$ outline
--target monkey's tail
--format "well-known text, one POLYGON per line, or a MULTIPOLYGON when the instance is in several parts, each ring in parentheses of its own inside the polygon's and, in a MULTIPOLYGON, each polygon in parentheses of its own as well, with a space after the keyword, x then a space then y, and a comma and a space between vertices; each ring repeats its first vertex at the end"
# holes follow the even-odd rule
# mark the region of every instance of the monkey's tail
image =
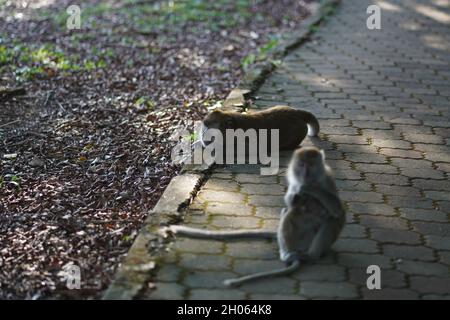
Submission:
POLYGON ((259 279, 263 278, 280 276, 283 275, 287 275, 299 269, 300 265, 300 261, 295 260, 290 266, 280 269, 258 273, 253 274, 233 279, 228 279, 223 282, 225 286, 233 287, 242 285, 242 284, 259 279))
POLYGON ((308 136, 317 136, 320 130, 320 126, 318 121, 316 117, 311 113, 306 111, 304 111, 304 118, 307 123, 308 129, 308 136))
POLYGON ((242 238, 253 239, 276 239, 277 233, 272 231, 252 230, 221 231, 216 231, 206 230, 177 225, 173 225, 167 228, 174 234, 193 238, 204 239, 213 239, 217 240, 236 239, 242 238))

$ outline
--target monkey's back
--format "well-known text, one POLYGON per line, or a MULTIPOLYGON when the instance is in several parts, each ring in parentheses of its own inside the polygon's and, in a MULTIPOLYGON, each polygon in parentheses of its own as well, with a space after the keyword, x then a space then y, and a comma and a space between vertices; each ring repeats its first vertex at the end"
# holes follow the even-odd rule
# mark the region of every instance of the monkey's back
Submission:
POLYGON ((308 132, 308 128, 307 124, 312 121, 316 123, 317 121, 311 113, 302 110, 298 110, 288 106, 275 106, 262 111, 251 112, 247 115, 247 119, 252 119, 252 121, 241 121, 238 126, 245 130, 250 128, 265 129, 279 129, 279 147, 281 150, 292 149, 296 148, 304 139, 308 132))

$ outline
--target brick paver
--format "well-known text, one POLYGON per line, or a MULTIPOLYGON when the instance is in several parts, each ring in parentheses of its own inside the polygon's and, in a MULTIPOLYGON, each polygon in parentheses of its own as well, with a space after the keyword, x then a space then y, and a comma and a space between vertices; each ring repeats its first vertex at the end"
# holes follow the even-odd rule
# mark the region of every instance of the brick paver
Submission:
MULTIPOLYGON (((279 102, 314 112, 321 122, 320 144, 326 151, 330 164, 336 172, 338 188, 348 211, 347 224, 333 251, 314 265, 308 265, 290 276, 256 282, 234 289, 223 288, 222 279, 280 266, 276 243, 263 241, 225 243, 221 242, 179 239, 170 244, 168 252, 162 259, 155 283, 156 289, 148 289, 142 296, 146 298, 223 299, 318 299, 322 298, 379 299, 450 299, 450 185, 449 181, 450 157, 450 9, 448 1, 391 0, 378 2, 382 9, 382 30, 367 30, 366 25, 366 8, 373 2, 364 0, 343 0, 335 15, 304 45, 286 57, 281 66, 257 92, 257 106, 263 108, 279 102), (382 290, 368 290, 366 268, 373 264, 380 265, 382 290)), ((188 209, 184 223, 191 226, 214 229, 275 229, 286 188, 283 169, 278 176, 266 177, 231 166, 216 169, 188 209)))

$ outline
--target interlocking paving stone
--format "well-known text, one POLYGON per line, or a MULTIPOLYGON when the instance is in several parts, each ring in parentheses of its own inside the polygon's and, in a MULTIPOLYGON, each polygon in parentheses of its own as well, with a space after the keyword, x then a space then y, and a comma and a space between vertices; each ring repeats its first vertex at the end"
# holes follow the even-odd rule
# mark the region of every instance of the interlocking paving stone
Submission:
POLYGON ((417 261, 402 260, 401 262, 397 264, 397 268, 402 271, 408 274, 420 275, 429 276, 440 276, 444 277, 448 275, 448 267, 441 264, 417 261))
POLYGON ((389 195, 410 196, 414 196, 419 197, 422 195, 421 194, 420 190, 412 187, 404 186, 396 186, 390 185, 377 184, 375 187, 376 191, 385 195, 389 195))
POLYGON ((242 184, 241 187, 241 192, 251 195, 284 195, 285 191, 286 191, 284 187, 280 185, 267 185, 247 184, 242 184))
POLYGON ((394 245, 388 244, 383 246, 383 250, 384 254, 393 258, 410 259, 428 261, 434 261, 435 258, 431 249, 425 247, 421 247, 405 245, 394 245))
POLYGON ((353 180, 343 180, 337 179, 336 182, 337 187, 341 190, 352 191, 371 191, 374 189, 373 188, 372 184, 363 181, 353 180))
POLYGON ((199 198, 200 199, 206 202, 211 201, 223 202, 234 203, 240 203, 245 199, 245 195, 242 194, 237 192, 220 191, 212 190, 207 190, 205 189, 200 192, 198 196, 199 198))
POLYGON ((260 260, 256 259, 252 260, 248 259, 235 259, 233 266, 233 271, 240 275, 245 275, 251 273, 256 273, 262 270, 266 270, 277 269, 282 268, 285 264, 278 260, 260 260))
POLYGON ((371 300, 415 300, 419 298, 419 294, 411 290, 403 289, 393 289, 387 288, 379 290, 370 290, 364 287, 363 291, 363 295, 364 299, 371 300))
POLYGON ((450 235, 450 226, 448 223, 442 224, 444 223, 422 222, 413 222, 411 223, 414 229, 415 230, 420 233, 426 235, 435 235, 445 237, 449 237, 450 235))
POLYGON ((388 163, 387 158, 383 155, 379 154, 351 153, 346 153, 346 159, 352 162, 357 163, 367 163, 372 164, 370 163, 379 164, 384 164, 388 163))
POLYGON ((420 235, 417 233, 409 231, 393 229, 370 228, 371 239, 375 240, 381 243, 388 243, 409 244, 421 244, 420 235))
POLYGON ((225 279, 232 278, 236 276, 233 272, 221 271, 207 270, 209 271, 194 271, 190 272, 185 276, 182 283, 191 288, 209 288, 209 289, 213 288, 224 289, 223 282, 225 279))
POLYGON ((245 293, 237 290, 221 290, 199 289, 195 289, 190 291, 189 298, 193 300, 241 300, 245 299, 245 293))
POLYGON ((394 207, 384 204, 367 203, 355 202, 349 202, 348 205, 350 211, 359 214, 367 214, 378 215, 393 216, 397 214, 395 211, 394 207))
POLYGON ((449 250, 450 252, 450 236, 446 237, 444 237, 433 235, 429 235, 425 236, 428 246, 432 247, 433 248, 445 250, 449 250))
POLYGON ((436 210, 417 209, 409 208, 404 208, 400 209, 401 212, 401 216, 409 220, 417 220, 437 222, 449 222, 449 219, 447 214, 443 212, 436 210))
POLYGON ((350 252, 373 253, 378 253, 379 251, 377 247, 377 242, 372 240, 364 239, 348 239, 342 238, 337 240, 333 247, 337 252, 350 252))
POLYGON ((391 165, 379 164, 361 164, 359 163, 355 165, 356 169, 362 172, 375 173, 395 174, 399 173, 396 167, 391 165))
POLYGON ((382 194, 377 193, 373 192, 361 191, 342 191, 340 194, 342 200, 345 201, 365 202, 372 202, 379 203, 383 202, 382 194))
POLYGON ((397 207, 402 208, 400 207, 409 208, 414 208, 433 209, 433 201, 429 199, 420 198, 416 197, 404 196, 391 195, 387 195, 388 201, 389 204, 395 207, 397 207))
POLYGON ((345 281, 347 277, 346 278, 345 268, 341 266, 335 265, 321 265, 313 264, 307 265, 302 266, 301 270, 291 276, 301 281, 345 281))
POLYGON ((315 298, 345 298, 349 299, 353 298, 357 298, 359 295, 356 289, 356 286, 346 282, 337 282, 307 281, 303 281, 300 286, 300 294, 308 297, 315 298))
POLYGON ((401 230, 408 230, 407 220, 401 218, 393 217, 380 216, 366 215, 361 215, 359 218, 362 225, 372 228, 383 228, 401 230))
POLYGON ((297 286, 298 286, 297 282, 291 278, 283 277, 279 277, 275 282, 270 279, 263 279, 259 281, 245 284, 241 286, 241 290, 251 293, 263 293, 275 295, 282 294, 291 295, 297 293, 297 286))
POLYGON ((231 264, 231 258, 221 255, 212 255, 200 254, 182 253, 180 256, 180 265, 185 268, 189 268, 201 270, 213 270, 211 271, 220 270, 224 270, 228 268, 231 264))
POLYGON ((377 265, 381 268, 385 268, 387 269, 392 268, 391 262, 391 258, 387 256, 379 254, 374 254, 352 253, 339 253, 338 256, 338 261, 339 265, 342 265, 348 267, 361 267, 366 268, 370 265, 377 265))
POLYGON ((254 217, 240 217, 229 215, 214 215, 211 220, 210 225, 214 227, 220 228, 235 229, 239 229, 243 228, 252 229, 258 228, 262 223, 261 219, 254 217))
POLYGON ((245 204, 234 204, 230 203, 212 202, 208 202, 206 209, 208 213, 213 215, 216 214, 228 214, 232 213, 233 215, 246 216, 251 216, 253 212, 253 207, 245 204))
POLYGON ((150 292, 147 298, 151 299, 160 300, 183 299, 186 289, 185 287, 176 283, 172 282, 167 283, 161 282, 159 282, 156 288, 156 290, 150 292))
POLYGON ((414 276, 410 278, 411 288, 421 293, 427 293, 448 294, 450 291, 450 280, 448 277, 444 278, 439 278, 420 276, 414 276))
POLYGON ((427 179, 428 180, 420 179, 413 179, 412 182, 413 186, 425 190, 446 190, 450 189, 450 181, 448 180, 438 180, 440 181, 427 179))
POLYGON ((367 238, 367 234, 366 230, 367 229, 362 226, 355 224, 347 224, 343 229, 341 233, 341 238, 367 238))
POLYGON ((196 253, 219 254, 224 251, 224 245, 222 242, 209 240, 190 239, 186 238, 182 238, 173 244, 173 249, 183 252, 196 253))
MULTIPOLYGON (((304 264, 300 270, 289 276, 263 280, 232 289, 223 287, 222 281, 227 278, 281 266, 276 241, 251 241, 221 242, 175 238, 163 258, 155 279, 156 290, 146 289, 142 297, 155 299, 450 299, 450 293, 450 121, 450 90, 448 86, 450 57, 450 35, 441 23, 414 10, 414 6, 407 0, 393 0, 389 2, 402 10, 382 10, 382 29, 372 31, 365 28, 367 6, 373 3, 368 0, 343 0, 333 17, 308 41, 290 53, 256 93, 256 103, 261 109, 278 103, 287 104, 313 112, 319 119, 322 129, 319 140, 306 139, 303 145, 316 145, 326 150, 327 160, 334 170, 340 195, 347 209, 347 224, 333 250, 316 263, 304 264), (366 289, 368 265, 378 265, 381 269, 381 290, 366 289)), ((276 176, 261 176, 257 165, 230 165, 216 167, 186 212, 185 223, 199 227, 213 229, 267 228, 276 230, 287 184, 284 176, 291 152, 285 152, 280 160, 281 170, 276 176)), ((450 15, 448 7, 434 7, 443 14, 450 15)), ((416 0, 419 5, 432 5, 426 0, 416 0)))
POLYGON ((247 242, 234 242, 226 244, 227 247, 226 254, 234 258, 244 258, 267 259, 278 259, 278 250, 277 246, 275 242, 271 242, 269 246, 268 243, 255 241, 251 241, 247 242))

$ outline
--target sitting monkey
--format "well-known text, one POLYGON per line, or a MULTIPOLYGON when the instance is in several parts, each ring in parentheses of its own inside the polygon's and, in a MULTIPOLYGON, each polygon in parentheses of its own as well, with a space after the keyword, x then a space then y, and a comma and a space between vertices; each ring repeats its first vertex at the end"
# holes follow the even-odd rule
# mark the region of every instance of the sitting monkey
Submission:
POLYGON ((208 144, 203 137, 205 133, 208 129, 219 129, 224 137, 226 136, 225 132, 228 128, 235 130, 240 129, 244 130, 253 129, 257 130, 264 129, 270 130, 275 129, 279 129, 279 150, 288 150, 297 148, 304 139, 308 133, 311 136, 317 136, 319 132, 319 123, 315 116, 309 112, 292 108, 287 106, 275 106, 265 110, 246 113, 242 113, 234 111, 228 111, 217 109, 208 114, 204 119, 202 123, 202 129, 201 140, 204 147, 208 144))
POLYGON ((281 260, 287 264, 285 268, 258 273, 235 279, 225 280, 224 284, 228 286, 237 286, 247 282, 262 278, 289 274, 298 269, 302 261, 314 261, 323 255, 337 239, 345 223, 345 212, 338 195, 331 169, 325 164, 323 151, 313 147, 305 147, 295 151, 289 165, 287 175, 289 186, 285 199, 287 207, 282 210, 277 232, 261 230, 213 231, 173 225, 163 229, 177 235, 203 239, 230 240, 245 239, 278 239, 281 260))

